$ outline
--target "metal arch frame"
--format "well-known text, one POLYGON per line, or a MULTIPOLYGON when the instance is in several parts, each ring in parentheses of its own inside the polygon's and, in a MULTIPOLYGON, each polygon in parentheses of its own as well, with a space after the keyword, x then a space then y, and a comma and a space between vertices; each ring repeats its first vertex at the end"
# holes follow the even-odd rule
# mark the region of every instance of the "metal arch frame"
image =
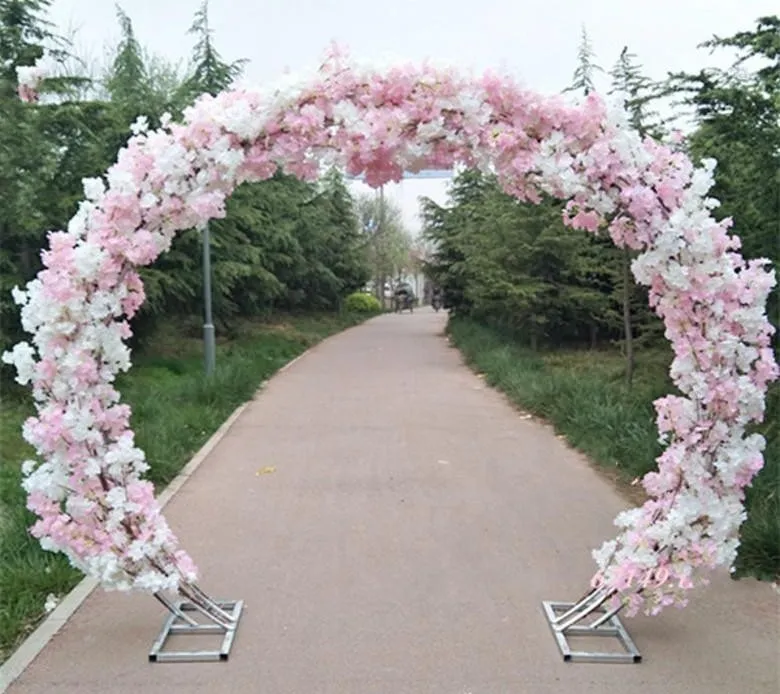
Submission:
POLYGON ((170 613, 166 620, 160 633, 154 642, 148 656, 149 662, 223 662, 228 660, 244 606, 244 600, 213 600, 194 584, 189 584, 179 593, 186 598, 174 601, 159 591, 153 595, 170 613), (198 636, 223 634, 219 648, 210 650, 199 649, 193 650, 163 650, 170 636, 198 636))
POLYGON ((642 656, 618 616, 623 607, 622 603, 616 607, 608 607, 607 602, 616 595, 613 591, 603 588, 593 590, 577 603, 549 601, 543 601, 542 605, 544 613, 563 658, 564 662, 579 662, 629 664, 639 664, 642 660, 642 656), (570 637, 613 637, 623 649, 619 652, 609 651, 588 651, 574 650, 569 640, 570 637))

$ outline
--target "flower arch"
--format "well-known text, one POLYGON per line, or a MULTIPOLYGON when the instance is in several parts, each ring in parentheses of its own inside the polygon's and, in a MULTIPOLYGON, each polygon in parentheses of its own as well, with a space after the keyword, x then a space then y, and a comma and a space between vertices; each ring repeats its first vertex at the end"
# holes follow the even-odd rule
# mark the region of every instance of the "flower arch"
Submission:
MULTIPOLYGON (((715 162, 696 169, 684 153, 632 132, 622 107, 609 108, 594 94, 578 106, 521 89, 510 78, 492 73, 476 79, 427 65, 395 67, 382 72, 357 66, 335 51, 311 78, 264 92, 241 89, 201 98, 186 111, 183 124, 165 120, 160 130, 149 132, 142 118, 105 178, 84 180, 85 199, 65 231, 51 232, 42 272, 15 296, 32 343, 22 342, 2 358, 16 366, 19 382, 32 386, 38 414, 24 424, 24 435, 42 459, 22 466, 29 507, 39 518, 31 530, 45 549, 64 552, 73 564, 111 589, 193 594, 197 569, 167 525, 144 473, 148 467, 130 429, 130 413, 113 384, 116 373, 130 368, 128 320, 144 301, 143 285, 134 267, 148 264, 169 247, 176 232, 224 215, 224 201, 240 182, 267 179, 279 168, 304 179, 315 179, 323 163, 340 165, 374 186, 401 178, 403 171, 464 165, 496 172, 505 191, 521 199, 539 201, 542 191, 566 201, 564 219, 570 227, 607 231, 615 243, 641 252, 631 266, 636 279, 649 287, 651 304, 664 321, 675 356, 670 373, 680 393, 656 400, 658 430, 667 447, 643 482, 651 499, 641 507, 617 515, 618 536, 593 553, 598 566, 592 586, 632 613, 642 608, 653 614, 672 604, 685 605, 685 593, 699 580, 693 570, 730 564, 735 557, 745 489, 762 465, 763 438, 745 429, 763 418, 766 387, 779 373, 769 344, 773 330, 765 315, 766 298, 775 281, 764 260, 744 262, 729 220, 716 222, 709 212, 718 202, 707 197, 715 162)), ((25 83, 24 96, 34 98, 34 85, 25 83)))

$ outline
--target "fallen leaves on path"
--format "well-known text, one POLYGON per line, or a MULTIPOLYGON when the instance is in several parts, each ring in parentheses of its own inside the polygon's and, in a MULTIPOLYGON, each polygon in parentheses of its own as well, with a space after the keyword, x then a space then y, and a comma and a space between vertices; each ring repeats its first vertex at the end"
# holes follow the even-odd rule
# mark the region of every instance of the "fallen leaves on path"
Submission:
POLYGON ((274 466, 265 466, 256 472, 256 476, 258 476, 272 473, 276 471, 276 467, 274 466))

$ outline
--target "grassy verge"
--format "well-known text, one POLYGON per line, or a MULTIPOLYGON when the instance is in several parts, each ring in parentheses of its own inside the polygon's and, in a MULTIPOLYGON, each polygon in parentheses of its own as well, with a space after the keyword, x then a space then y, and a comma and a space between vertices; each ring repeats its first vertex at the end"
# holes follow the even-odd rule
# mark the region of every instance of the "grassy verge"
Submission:
MULTIPOLYGON (((213 378, 207 382, 203 376, 202 343, 198 337, 183 338, 181 325, 169 325, 159 331, 134 358, 134 366, 118 383, 124 399, 133 407, 132 423, 139 443, 151 465, 149 476, 159 490, 168 483, 238 405, 250 398, 260 384, 285 364, 325 337, 361 322, 364 318, 353 314, 323 315, 299 316, 262 323, 243 323, 232 341, 221 341, 217 349, 217 368, 213 378)), ((33 453, 20 436, 21 423, 32 413, 29 401, 6 394, 0 412, 0 663, 4 661, 18 644, 42 620, 47 594, 63 595, 83 577, 62 556, 43 551, 27 531, 34 518, 26 510, 24 493, 20 486, 20 463, 33 453)))
MULTIPOLYGON (((643 351, 638 356, 634 384, 630 390, 625 386, 623 357, 615 351, 567 351, 535 354, 494 330, 464 319, 452 319, 448 328, 451 339, 473 368, 484 375, 486 382, 503 392, 520 407, 547 420, 572 445, 590 457, 634 501, 641 501, 643 490, 629 484, 655 467, 655 459, 662 449, 657 441, 653 400, 674 390, 668 375, 669 354, 667 350, 643 351)), ((736 576, 751 575, 768 581, 780 578, 780 437, 778 431, 780 388, 774 387, 770 393, 766 423, 760 427, 768 442, 764 467, 747 493, 748 520, 743 524, 736 576)))

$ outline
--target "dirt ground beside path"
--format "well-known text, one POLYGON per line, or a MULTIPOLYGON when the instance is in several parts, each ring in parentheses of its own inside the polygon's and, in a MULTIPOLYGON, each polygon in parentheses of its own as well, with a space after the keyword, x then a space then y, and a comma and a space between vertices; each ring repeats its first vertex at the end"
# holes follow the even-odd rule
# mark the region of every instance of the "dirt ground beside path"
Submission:
POLYGON ((626 694, 775 694, 780 688, 778 668, 778 596, 769 585, 717 576, 709 588, 695 595, 688 609, 624 621, 645 659, 640 665, 564 664, 541 611, 541 601, 579 598, 594 569, 589 550, 614 534, 613 516, 627 504, 608 483, 546 427, 518 416, 506 400, 473 375, 441 335, 446 317, 424 309, 413 314, 385 315, 324 342, 268 384, 166 508, 166 517, 202 570, 202 586, 217 597, 245 599, 246 607, 229 663, 149 664, 146 658, 165 616, 151 597, 94 592, 11 688, 10 693, 167 694, 171 692, 265 694, 626 694))

